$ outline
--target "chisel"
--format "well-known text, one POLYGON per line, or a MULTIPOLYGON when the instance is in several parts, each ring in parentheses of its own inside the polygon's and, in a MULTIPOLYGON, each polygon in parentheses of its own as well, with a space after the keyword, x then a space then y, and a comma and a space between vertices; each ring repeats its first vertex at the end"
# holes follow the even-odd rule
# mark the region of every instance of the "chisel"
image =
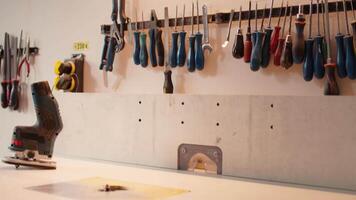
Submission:
POLYGON ((304 36, 305 20, 306 20, 303 13, 303 8, 300 4, 299 6, 299 11, 295 20, 296 32, 295 39, 293 43, 294 44, 293 49, 293 59, 296 64, 299 64, 303 62, 305 54, 305 41, 304 36))
POLYGON ((172 32, 172 45, 170 51, 170 65, 173 69, 174 68, 177 66, 177 59, 178 53, 177 55, 178 49, 178 40, 179 34, 177 30, 177 26, 178 10, 178 6, 176 6, 176 10, 175 25, 174 32, 172 32))
MULTIPOLYGON (((165 52, 166 58, 165 68, 164 75, 165 79, 163 89, 164 94, 173 94, 174 90, 174 88, 172 80, 172 72, 169 66, 169 56, 168 52, 165 52)), ((165 21, 164 19, 165 29, 165 39, 164 44, 166 47, 166 51, 168 51, 169 47, 169 33, 168 35, 169 27, 169 18, 168 7, 165 7, 164 11, 165 21)))
POLYGON ((285 41, 284 36, 285 28, 287 17, 288 6, 288 2, 287 0, 287 4, 285 8, 285 12, 284 19, 283 23, 282 32, 278 40, 278 46, 274 56, 274 65, 276 66, 280 66, 281 64, 281 57, 284 46, 285 41))
POLYGON ((178 56, 177 54, 178 60, 178 65, 181 67, 185 65, 186 59, 186 50, 185 43, 187 33, 186 33, 184 29, 185 23, 185 4, 183 9, 182 24, 182 29, 180 33, 179 34, 179 41, 178 56))
POLYGON ((324 38, 321 36, 320 31, 320 5, 319 0, 317 0, 317 24, 318 22, 317 28, 318 32, 314 39, 314 74, 316 78, 321 79, 323 78, 325 74, 324 63, 323 52, 323 48, 324 38))
POLYGON ((262 55, 262 62, 261 66, 262 68, 266 68, 269 64, 270 60, 270 53, 271 39, 271 35, 273 31, 272 27, 271 26, 272 15, 274 0, 271 0, 270 10, 269 17, 269 21, 268 25, 265 29, 265 36, 263 44, 262 55))
POLYGON ((339 10, 338 2, 336 2, 336 6, 337 22, 338 32, 336 36, 335 36, 337 48, 337 60, 336 65, 337 63, 337 69, 338 75, 340 78, 344 78, 347 77, 347 74, 345 62, 345 55, 344 44, 343 40, 345 36, 345 35, 341 33, 340 27, 340 23, 339 10))
POLYGON ((303 65, 303 77, 305 81, 311 81, 313 78, 314 69, 313 68, 313 50, 314 40, 312 37, 312 24, 313 6, 313 0, 311 0, 310 4, 309 19, 309 33, 308 37, 305 41, 305 57, 303 65))
POLYGON ((140 34, 141 34, 138 28, 137 11, 136 11, 135 15, 136 17, 135 30, 133 34, 134 36, 134 49, 133 58, 135 65, 140 65, 140 34))
POLYGON ((242 6, 240 6, 239 21, 239 27, 237 28, 237 32, 235 36, 234 46, 232 48, 232 55, 233 57, 238 59, 244 57, 244 36, 242 34, 241 22, 242 10, 242 6))
POLYGON ((345 16, 346 27, 347 33, 344 38, 344 45, 346 62, 345 65, 346 65, 347 73, 348 77, 352 80, 356 78, 356 69, 355 57, 353 41, 353 36, 350 34, 348 17, 347 10, 346 2, 347 1, 343 0, 345 16))
POLYGON ((202 47, 203 43, 203 35, 200 31, 200 24, 199 5, 198 0, 197 1, 196 3, 197 7, 197 23, 198 31, 195 35, 196 39, 195 40, 195 57, 196 69, 201 71, 202 70, 204 69, 205 61, 203 49, 202 47))
POLYGON ((146 42, 147 38, 147 34, 146 34, 144 29, 145 29, 143 13, 142 11, 142 31, 140 35, 140 62, 142 67, 146 68, 148 65, 148 54, 146 42))
MULTIPOLYGON (((261 25, 261 29, 256 34, 256 40, 254 44, 254 47, 252 51, 252 56, 251 63, 250 67, 252 71, 258 71, 260 68, 262 61, 262 46, 265 34, 263 31, 263 27, 266 11, 266 4, 264 9, 263 16, 263 17, 261 25)), ((257 14, 257 12, 255 13, 257 14)), ((256 16, 257 19, 257 15, 256 16)))
POLYGON ((293 11, 292 8, 294 7, 290 7, 290 12, 289 29, 288 34, 286 37, 285 43, 284 46, 281 57, 281 66, 286 69, 289 69, 293 64, 293 55, 292 51, 293 47, 291 31, 292 21, 292 16, 293 11))
POLYGON ((1 102, 2 108, 7 108, 8 106, 8 100, 9 102, 8 93, 9 76, 8 71, 10 65, 11 67, 11 59, 10 40, 10 35, 7 33, 5 33, 4 46, 4 55, 3 74, 3 80, 1 84, 2 85, 1 102))
POLYGON ((196 38, 194 34, 194 3, 192 3, 192 9, 191 26, 191 34, 189 38, 189 45, 188 58, 187 63, 189 73, 190 72, 194 72, 196 68, 195 57, 195 40, 196 38))
POLYGON ((251 59, 252 48, 251 33, 251 1, 249 1, 249 9, 248 20, 248 24, 246 36, 246 41, 244 43, 244 61, 247 63, 249 63, 251 59))
POLYGON ((324 93, 326 95, 339 95, 340 93, 339 89, 335 75, 335 72, 336 64, 332 62, 332 53, 330 45, 331 43, 330 29, 329 18, 328 4, 328 0, 325 0, 324 7, 326 15, 326 35, 327 55, 327 63, 325 64, 326 72, 326 79, 324 93))
POLYGON ((242 6, 240 6, 239 21, 239 26, 237 30, 237 34, 236 34, 234 43, 233 47, 232 56, 238 59, 242 58, 244 55, 244 38, 242 32, 241 24, 242 10, 242 6))
POLYGON ((280 28, 280 23, 283 12, 282 12, 283 10, 284 0, 282 0, 281 7, 278 19, 278 22, 274 29, 273 33, 272 34, 270 48, 270 53, 273 54, 276 52, 278 45, 280 36, 281 26, 280 28))

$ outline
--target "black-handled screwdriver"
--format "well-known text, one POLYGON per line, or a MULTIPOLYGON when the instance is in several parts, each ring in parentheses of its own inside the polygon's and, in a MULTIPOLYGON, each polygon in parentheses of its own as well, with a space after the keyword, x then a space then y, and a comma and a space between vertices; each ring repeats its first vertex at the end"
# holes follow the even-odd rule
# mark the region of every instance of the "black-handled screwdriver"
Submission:
POLYGON ((323 50, 324 37, 321 36, 320 31, 320 5, 319 0, 317 0, 317 24, 318 22, 317 28, 318 32, 314 39, 314 74, 316 78, 321 79, 324 77, 325 73, 324 65, 323 50))
MULTIPOLYGON (((263 31, 263 27, 266 11, 266 5, 265 5, 261 27, 260 31, 257 31, 256 36, 256 38, 253 50, 252 51, 251 65, 250 67, 252 71, 258 71, 260 68, 262 61, 262 46, 265 34, 263 31)), ((256 11, 256 20, 257 18, 257 9, 256 11)))
POLYGON ((196 38, 194 34, 194 3, 192 3, 192 9, 191 26, 191 34, 189 38, 189 44, 188 59, 187 64, 189 73, 190 72, 194 72, 196 68, 195 57, 195 40, 196 38))
POLYGON ((180 33, 179 34, 179 41, 178 56, 177 54, 178 60, 178 66, 182 67, 183 66, 185 65, 186 59, 186 46, 185 48, 186 40, 185 42, 187 34, 184 29, 185 23, 185 4, 183 8, 182 25, 182 29, 180 33))
POLYGON ((170 65, 173 69, 174 68, 177 66, 178 46, 178 40, 179 34, 177 30, 177 24, 178 10, 178 6, 176 6, 176 10, 175 25, 174 32, 172 32, 172 43, 170 51, 170 65))
POLYGON ((239 21, 239 25, 237 30, 237 34, 235 35, 235 39, 233 47, 232 56, 238 59, 244 57, 244 37, 242 33, 241 21, 242 13, 242 6, 240 6, 239 21))
POLYGON ((262 55, 262 62, 261 66, 262 68, 266 68, 269 64, 270 60, 270 55, 271 55, 270 51, 271 37, 273 30, 271 26, 272 15, 274 0, 271 0, 270 10, 269 17, 269 21, 268 25, 265 29, 265 36, 263 44, 262 55))
POLYGON ((197 1, 196 3, 197 7, 197 23, 198 31, 195 35, 195 59, 196 69, 201 71, 202 70, 204 69, 205 62, 204 53, 203 48, 202 50, 203 40, 203 35, 200 31, 200 24, 199 5, 198 0, 197 1))
POLYGON ((305 81, 311 81, 313 78, 314 71, 313 66, 313 50, 314 40, 312 37, 312 24, 313 6, 313 0, 311 0, 310 4, 309 19, 309 30, 308 28, 309 33, 308 37, 305 41, 305 57, 303 65, 303 77, 305 81))
POLYGON ((8 84, 10 84, 10 78, 8 77, 8 73, 9 67, 11 64, 11 59, 10 40, 10 35, 7 33, 5 33, 4 46, 4 55, 3 74, 3 80, 1 83, 2 87, 1 100, 1 104, 2 108, 6 108, 8 107, 9 99, 8 84))
POLYGON ((134 51, 133 56, 134 64, 136 65, 140 65, 140 34, 141 34, 138 28, 137 11, 136 11, 135 15, 136 17, 135 30, 133 34, 134 36, 134 51))
POLYGON ((329 18, 328 4, 328 0, 325 0, 324 9, 325 9, 326 17, 326 33, 327 59, 327 63, 325 64, 326 72, 327 72, 324 93, 326 95, 340 95, 340 93, 339 89, 335 75, 335 72, 336 64, 332 62, 332 50, 330 45, 331 43, 330 29, 329 18))
POLYGON ((281 57, 281 66, 286 69, 289 69, 293 64, 293 52, 292 54, 293 45, 291 31, 292 23, 292 19, 293 7, 290 7, 290 12, 289 27, 288 36, 287 34, 285 42, 281 57))
MULTIPOLYGON (((163 93, 166 94, 173 94, 174 90, 174 88, 172 80, 172 72, 169 65, 169 54, 167 51, 164 55, 166 56, 166 59, 164 71, 164 78, 163 93)), ((164 10, 164 14, 165 36, 164 45, 166 46, 165 50, 168 51, 169 47, 169 33, 168 35, 169 27, 169 18, 168 7, 165 7, 164 10)))
POLYGON ((295 20, 296 32, 293 49, 293 58, 295 63, 298 64, 302 63, 304 59, 305 53, 305 40, 304 36, 305 20, 306 20, 303 13, 303 6, 301 5, 299 5, 299 11, 295 20))
POLYGON ((142 67, 146 68, 148 65, 148 52, 146 42, 147 38, 147 34, 146 34, 144 29, 145 29, 143 13, 142 11, 142 31, 140 35, 140 63, 142 67))
POLYGON ((347 71, 348 77, 352 80, 356 79, 356 70, 355 55, 353 41, 353 37, 350 33, 349 27, 349 23, 347 11, 346 1, 344 0, 343 0, 345 16, 346 27, 347 33, 344 38, 344 43, 345 53, 346 63, 345 63, 347 71))
POLYGON ((347 77, 347 74, 345 60, 345 55, 344 44, 343 40, 345 36, 345 35, 341 33, 340 26, 340 22, 339 9, 338 2, 336 2, 336 6, 337 22, 338 32, 336 36, 335 36, 337 48, 337 58, 336 62, 338 75, 340 78, 344 78, 347 77))

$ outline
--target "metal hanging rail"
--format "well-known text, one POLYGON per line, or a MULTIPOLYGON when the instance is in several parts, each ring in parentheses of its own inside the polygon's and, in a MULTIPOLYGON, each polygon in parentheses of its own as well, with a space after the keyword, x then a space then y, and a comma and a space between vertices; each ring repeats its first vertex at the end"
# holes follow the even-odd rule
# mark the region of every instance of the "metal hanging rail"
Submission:
MULTIPOLYGON (((208 15, 208 22, 209 24, 213 23, 218 24, 224 24, 229 22, 230 12, 225 13, 217 13, 212 15, 208 15)), ((332 2, 328 3, 329 13, 337 12, 337 7, 338 5, 339 11, 343 11, 343 6, 342 2, 332 2)), ((110 34, 111 25, 101 25, 101 34, 110 34)), ((284 13, 286 8, 277 7, 279 8, 273 8, 272 13, 272 17, 278 17, 281 9, 284 13)), ((307 4, 302 5, 305 14, 310 14, 310 6, 311 5, 307 4)), ((241 20, 248 20, 249 11, 242 11, 241 20)), ((294 15, 298 14, 299 4, 295 6, 290 6, 292 9, 292 14, 294 15)), ((137 22, 140 27, 149 27, 150 21, 145 21, 143 22, 137 22)), ((189 17, 185 17, 184 22, 185 25, 192 25, 192 19, 189 15, 189 17)), ((260 9, 257 13, 257 18, 260 19, 263 17, 263 13, 264 9, 260 9)), ((175 18, 171 18, 169 21, 169 27, 175 27, 175 18)), ((239 18, 240 12, 235 12, 234 16, 233 21, 237 21, 239 18)), ((348 11, 352 10, 351 2, 347 2, 346 9, 348 11)), ((158 27, 164 27, 164 20, 158 20, 158 27)), ((313 14, 317 14, 317 6, 315 3, 312 10, 313 14)), ((182 26, 183 20, 181 17, 177 22, 177 26, 182 26)), ((201 24, 203 23, 202 15, 198 18, 201 24)), ((255 19, 255 12, 251 12, 251 17, 255 19)), ((197 17, 194 17, 194 23, 197 23, 197 17)), ((134 28, 136 23, 132 23, 132 25, 134 28)), ((127 24, 125 24, 125 30, 127 30, 127 24)), ((324 5, 320 4, 320 8, 324 5)), ((355 7, 355 3, 352 2, 355 7)))

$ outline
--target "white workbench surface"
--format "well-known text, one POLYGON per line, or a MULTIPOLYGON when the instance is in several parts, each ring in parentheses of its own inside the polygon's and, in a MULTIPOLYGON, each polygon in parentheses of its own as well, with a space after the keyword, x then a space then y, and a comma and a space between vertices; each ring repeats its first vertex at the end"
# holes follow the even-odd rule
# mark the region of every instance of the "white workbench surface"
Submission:
POLYGON ((228 178, 218 178, 192 175, 168 170, 160 170, 120 165, 93 161, 68 159, 69 158, 55 158, 57 161, 57 170, 52 171, 40 170, 35 170, 27 168, 21 168, 17 171, 14 167, 0 163, 0 199, 22 200, 27 199, 45 200, 52 199, 69 199, 62 197, 25 189, 29 187, 64 182, 73 181, 93 177, 101 177, 120 180, 147 184, 174 188, 185 189, 191 192, 169 198, 174 200, 189 199, 196 199, 215 200, 219 199, 228 200, 234 200, 238 199, 245 200, 249 199, 274 200, 295 200, 356 200, 356 193, 326 189, 292 185, 228 178))

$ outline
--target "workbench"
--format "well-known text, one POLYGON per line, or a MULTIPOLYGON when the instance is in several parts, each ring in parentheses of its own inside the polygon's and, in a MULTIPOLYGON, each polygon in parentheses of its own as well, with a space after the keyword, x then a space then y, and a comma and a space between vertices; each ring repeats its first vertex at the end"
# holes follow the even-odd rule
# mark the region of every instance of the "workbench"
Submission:
MULTIPOLYGON (((140 184, 144 184, 161 187, 177 189, 184 192, 165 199, 179 200, 186 199, 203 199, 207 200, 214 199, 222 199, 226 200, 233 199, 260 199, 266 200, 271 199, 276 200, 280 199, 297 200, 356 200, 356 192, 329 189, 272 182, 217 176, 211 176, 195 175, 188 172, 181 172, 172 170, 142 167, 101 161, 85 160, 78 160, 71 158, 60 158, 56 157, 57 165, 57 170, 40 170, 21 167, 17 170, 12 166, 6 165, 0 162, 0 180, 2 199, 9 199, 13 200, 28 199, 44 200, 53 199, 57 200, 76 199, 113 199, 113 196, 130 191, 117 191, 109 193, 101 193, 93 189, 93 194, 88 194, 82 191, 74 191, 75 187, 69 189, 61 188, 59 183, 68 183, 68 185, 76 181, 88 179, 117 180, 140 184), (49 191, 43 192, 37 191, 32 188, 48 184, 52 184, 49 191), (79 194, 82 198, 74 198, 70 196, 78 196, 79 194)), ((149 198, 135 198, 131 196, 130 198, 120 198, 123 199, 151 199, 149 198)))

